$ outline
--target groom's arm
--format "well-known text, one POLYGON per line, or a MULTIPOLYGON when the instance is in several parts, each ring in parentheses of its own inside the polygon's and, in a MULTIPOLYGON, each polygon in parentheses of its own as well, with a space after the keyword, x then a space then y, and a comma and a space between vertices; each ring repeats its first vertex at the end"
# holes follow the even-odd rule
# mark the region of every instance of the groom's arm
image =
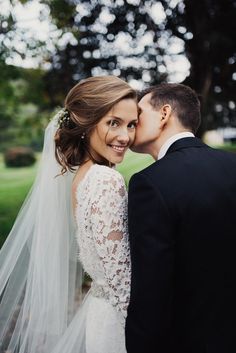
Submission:
POLYGON ((129 200, 128 204, 129 216, 129 230, 131 253, 131 271, 132 275, 131 280, 131 295, 126 324, 126 345, 128 353, 150 353, 154 352, 163 353, 169 353, 169 347, 171 339, 172 309, 173 294, 174 248, 174 235, 172 223, 167 206, 156 186, 151 183, 146 175, 139 173, 132 177, 129 186, 129 200))

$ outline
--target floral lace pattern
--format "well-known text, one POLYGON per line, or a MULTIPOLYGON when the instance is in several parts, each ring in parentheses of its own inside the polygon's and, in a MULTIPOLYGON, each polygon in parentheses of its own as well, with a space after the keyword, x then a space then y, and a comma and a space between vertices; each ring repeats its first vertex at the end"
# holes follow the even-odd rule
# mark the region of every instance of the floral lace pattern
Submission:
POLYGON ((103 297, 122 314, 122 320, 124 325, 130 292, 130 259, 128 238, 127 215, 127 193, 123 177, 118 172, 113 169, 95 164, 89 170, 77 189, 76 196, 77 200, 76 219, 78 227, 77 234, 77 239, 80 250, 79 257, 84 269, 92 279, 95 287, 99 287, 103 294, 104 293, 103 297))

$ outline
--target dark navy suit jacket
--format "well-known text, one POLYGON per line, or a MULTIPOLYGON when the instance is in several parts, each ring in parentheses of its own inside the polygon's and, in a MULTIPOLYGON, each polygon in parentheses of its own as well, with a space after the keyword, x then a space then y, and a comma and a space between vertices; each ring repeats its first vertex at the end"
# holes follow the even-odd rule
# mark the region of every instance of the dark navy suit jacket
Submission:
POLYGON ((129 229, 132 269, 131 296, 126 325, 126 345, 128 353, 236 353, 236 154, 225 152, 211 148, 196 138, 189 137, 180 139, 171 145, 166 156, 132 177, 129 186, 129 229))

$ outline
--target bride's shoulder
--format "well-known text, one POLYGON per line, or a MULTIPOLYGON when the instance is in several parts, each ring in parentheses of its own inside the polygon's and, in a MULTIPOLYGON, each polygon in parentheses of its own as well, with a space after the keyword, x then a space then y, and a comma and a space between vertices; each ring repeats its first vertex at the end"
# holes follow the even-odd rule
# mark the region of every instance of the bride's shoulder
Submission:
POLYGON ((118 182, 119 184, 123 184, 125 183, 122 174, 113 168, 106 166, 97 164, 93 166, 93 178, 97 179, 97 181, 102 181, 110 183, 118 182))

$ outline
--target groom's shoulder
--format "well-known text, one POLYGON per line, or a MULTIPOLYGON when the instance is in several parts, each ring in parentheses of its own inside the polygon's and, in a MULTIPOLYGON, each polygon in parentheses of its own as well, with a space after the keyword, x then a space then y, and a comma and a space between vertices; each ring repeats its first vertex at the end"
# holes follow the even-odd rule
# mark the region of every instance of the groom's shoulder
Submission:
POLYGON ((150 165, 143 169, 136 174, 140 175, 144 175, 149 176, 160 174, 160 175, 164 172, 166 172, 166 169, 169 169, 170 162, 171 163, 175 162, 175 158, 170 158, 173 157, 168 155, 161 159, 154 162, 150 165))
POLYGON ((149 175, 154 173, 157 172, 158 168, 157 169, 158 163, 158 161, 154 161, 154 162, 145 168, 141 170, 136 174, 141 175, 149 175))
POLYGON ((130 181, 139 180, 145 180, 155 184, 158 179, 159 181, 164 180, 169 176, 175 174, 174 170, 176 170, 177 171, 175 158, 172 158, 174 157, 168 155, 161 159, 154 162, 150 165, 143 169, 133 175, 130 181))
POLYGON ((137 172, 132 176, 131 180, 138 179, 148 179, 154 175, 157 175, 155 174, 159 173, 157 165, 158 164, 156 160, 155 162, 143 169, 137 172))

